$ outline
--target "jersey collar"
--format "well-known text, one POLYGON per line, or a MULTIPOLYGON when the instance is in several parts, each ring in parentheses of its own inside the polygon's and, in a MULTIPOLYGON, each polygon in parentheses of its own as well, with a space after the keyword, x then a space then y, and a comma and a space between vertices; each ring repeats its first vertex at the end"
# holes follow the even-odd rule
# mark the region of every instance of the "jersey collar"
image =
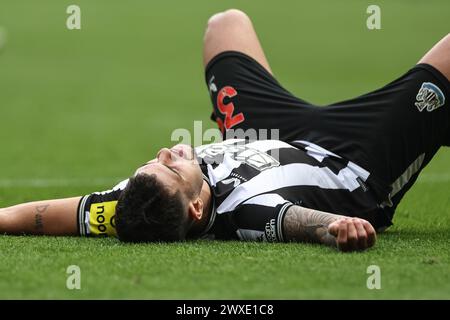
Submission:
POLYGON ((214 223, 216 216, 216 210, 215 199, 214 195, 209 178, 204 174, 203 173, 203 178, 207 183, 211 190, 211 198, 212 202, 210 215, 208 224, 207 225, 205 229, 201 234, 200 237, 201 237, 207 234, 208 232, 212 227, 214 223))

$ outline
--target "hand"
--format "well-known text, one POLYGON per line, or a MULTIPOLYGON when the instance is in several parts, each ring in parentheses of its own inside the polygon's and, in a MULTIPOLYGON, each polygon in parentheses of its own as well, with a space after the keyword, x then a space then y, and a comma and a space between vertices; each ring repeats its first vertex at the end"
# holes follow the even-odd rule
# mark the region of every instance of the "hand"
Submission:
POLYGON ((344 251, 351 251, 364 250, 373 246, 376 241, 376 233, 372 225, 366 220, 358 218, 342 218, 331 223, 328 227, 328 232, 332 235, 336 237, 336 242, 339 250, 344 251))

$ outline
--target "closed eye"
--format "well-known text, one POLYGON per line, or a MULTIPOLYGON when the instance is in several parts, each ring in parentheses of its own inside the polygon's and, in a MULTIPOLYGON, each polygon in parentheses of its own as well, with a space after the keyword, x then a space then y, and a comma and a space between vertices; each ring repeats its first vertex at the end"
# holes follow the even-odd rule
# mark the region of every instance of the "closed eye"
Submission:
POLYGON ((166 165, 163 165, 166 167, 170 170, 176 174, 182 179, 183 179, 181 175, 180 176, 179 172, 172 168, 166 165))

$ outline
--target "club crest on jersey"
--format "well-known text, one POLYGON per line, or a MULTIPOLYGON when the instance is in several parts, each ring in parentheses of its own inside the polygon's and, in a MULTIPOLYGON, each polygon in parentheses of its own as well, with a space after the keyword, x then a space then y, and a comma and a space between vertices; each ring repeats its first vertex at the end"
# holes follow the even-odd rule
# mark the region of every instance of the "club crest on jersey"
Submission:
POLYGON ((421 87, 416 97, 415 105, 421 113, 425 109, 430 112, 444 105, 445 101, 445 97, 442 91, 437 86, 432 83, 428 82, 424 82, 421 87))

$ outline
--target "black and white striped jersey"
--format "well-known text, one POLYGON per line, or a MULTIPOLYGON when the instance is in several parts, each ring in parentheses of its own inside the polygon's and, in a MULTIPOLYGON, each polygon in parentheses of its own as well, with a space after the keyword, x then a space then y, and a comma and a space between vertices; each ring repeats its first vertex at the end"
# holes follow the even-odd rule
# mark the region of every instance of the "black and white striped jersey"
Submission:
MULTIPOLYGON (((277 167, 263 170, 256 175, 261 177, 256 184, 248 183, 249 190, 264 180, 264 186, 270 186, 269 179, 280 179, 290 185, 273 185, 273 190, 257 190, 274 196, 270 198, 279 200, 271 202, 272 206, 283 199, 287 201, 302 201, 304 206, 350 215, 355 215, 369 220, 377 230, 391 225, 396 208, 406 193, 413 185, 421 172, 434 156, 441 146, 450 146, 450 82, 442 72, 429 64, 418 64, 387 85, 357 97, 319 107, 287 91, 268 70, 252 57, 237 51, 225 51, 214 57, 205 68, 205 79, 213 107, 212 118, 221 130, 224 140, 234 136, 233 131, 252 132, 255 139, 268 138, 267 132, 273 132, 268 136, 290 143, 301 151, 284 148, 280 149, 281 158, 277 167), (367 171, 362 170, 344 159, 352 161, 367 171), (359 188, 355 183, 354 175, 358 177, 359 188), (372 197, 376 199, 377 207, 372 197)), ((231 186, 219 182, 217 189, 219 202, 224 201, 223 210, 231 210, 236 219, 244 217, 236 214, 244 211, 247 196, 255 201, 268 198, 226 189, 231 186)), ((243 171, 251 176, 254 169, 244 164, 225 180, 234 179, 237 185, 240 175, 248 180, 243 171)), ((219 211, 218 217, 227 217, 226 211, 219 211)), ((243 190, 243 179, 237 189, 243 190)), ((267 207, 258 205, 266 211, 267 207)))
POLYGON ((275 241, 284 241, 282 222, 284 215, 289 207, 294 204, 343 215, 368 217, 376 213, 378 206, 370 191, 368 180, 370 173, 356 164, 347 160, 315 144, 305 141, 296 141, 289 143, 276 140, 261 140, 250 142, 239 139, 232 139, 195 148, 196 154, 206 180, 211 187, 214 201, 213 210, 206 234, 217 239, 229 239, 275 241))
MULTIPOLYGON (((351 216, 357 216, 365 218, 372 222, 371 218, 378 208, 370 190, 370 173, 356 164, 347 160, 315 144, 304 141, 295 141, 288 143, 276 140, 260 140, 251 142, 241 139, 231 139, 222 142, 196 147, 195 152, 206 182, 210 185, 213 196, 213 209, 204 236, 220 239, 231 239, 273 241, 284 241, 282 221, 287 209, 293 204, 324 211, 351 216)), ((118 200, 128 181, 124 180, 112 189, 87 195, 81 199, 78 210, 78 220, 80 235, 103 236, 115 236, 115 210, 118 200)))

